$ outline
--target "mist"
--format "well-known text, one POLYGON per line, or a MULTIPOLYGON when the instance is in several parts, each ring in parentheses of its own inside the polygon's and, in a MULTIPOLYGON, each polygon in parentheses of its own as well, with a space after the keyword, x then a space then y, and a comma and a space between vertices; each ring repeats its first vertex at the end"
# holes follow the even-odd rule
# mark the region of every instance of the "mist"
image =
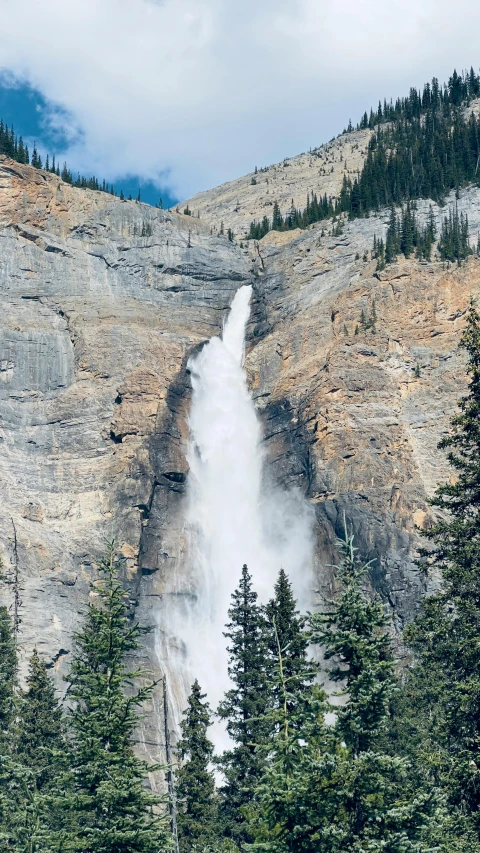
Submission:
MULTIPOLYGON (((172 670, 179 672, 178 654, 184 656, 185 688, 197 677, 214 710, 229 685, 227 641, 223 634, 232 594, 238 583, 243 563, 248 565, 260 601, 265 604, 273 593, 273 587, 280 568, 287 572, 302 606, 307 606, 311 597, 313 549, 313 513, 299 491, 285 491, 265 476, 267 463, 260 424, 248 387, 244 368, 245 332, 250 313, 251 286, 243 286, 236 292, 222 337, 213 337, 189 363, 193 393, 189 418, 190 436, 186 452, 189 469, 184 515, 186 542, 186 566, 177 572, 177 593, 167 615, 171 654, 176 649, 172 670)), ((223 727, 218 723, 213 726, 213 739, 218 749, 228 743, 223 727)), ((183 698, 177 697, 176 704, 181 706, 183 698)))

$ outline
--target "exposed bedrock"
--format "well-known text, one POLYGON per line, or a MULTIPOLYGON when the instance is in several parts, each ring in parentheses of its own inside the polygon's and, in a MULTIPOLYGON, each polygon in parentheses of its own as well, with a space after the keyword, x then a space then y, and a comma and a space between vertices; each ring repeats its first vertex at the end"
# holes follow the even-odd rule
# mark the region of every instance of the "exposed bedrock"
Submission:
MULTIPOLYGON (((15 526, 21 583, 21 646, 25 659, 35 644, 57 675, 60 690, 72 649, 72 635, 89 594, 94 565, 106 538, 115 535, 125 559, 125 580, 140 620, 161 625, 161 612, 168 604, 174 570, 182 571, 185 547, 182 514, 187 468, 184 454, 190 391, 187 363, 191 354, 220 329, 236 289, 246 282, 255 286, 245 365, 264 433, 269 474, 286 486, 299 488, 313 504, 316 515, 316 569, 318 586, 326 596, 334 590, 335 535, 341 532, 344 516, 353 527, 362 556, 372 560, 372 581, 390 607, 398 630, 413 611, 423 586, 413 561, 419 537, 415 529, 429 519, 427 498, 450 471, 437 445, 465 387, 464 361, 458 343, 470 295, 480 292, 480 261, 472 256, 461 268, 405 259, 376 274, 374 261, 363 261, 363 254, 384 231, 387 215, 349 223, 339 238, 323 234, 321 224, 308 231, 268 235, 257 247, 244 248, 212 234, 200 220, 66 186, 57 177, 0 158, 0 552, 8 568, 12 563, 15 526)), ((162 740, 159 694, 142 734, 146 751, 156 757, 162 740)), ((480 229, 480 191, 472 190, 461 197, 459 207, 467 211, 473 235, 480 229)), ((149 636, 144 662, 160 677, 155 631, 149 636)), ((427 215, 428 205, 419 204, 419 216, 427 215)))

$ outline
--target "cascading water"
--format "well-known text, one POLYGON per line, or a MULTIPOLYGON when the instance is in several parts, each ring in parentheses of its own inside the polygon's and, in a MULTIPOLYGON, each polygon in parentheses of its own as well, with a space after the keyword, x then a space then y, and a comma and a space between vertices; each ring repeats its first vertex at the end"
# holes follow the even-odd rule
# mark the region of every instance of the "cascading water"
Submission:
MULTIPOLYGON (((187 452, 189 467, 185 521, 187 537, 187 563, 179 573, 177 605, 170 608, 169 631, 183 643, 186 652, 189 684, 196 676, 214 709, 228 686, 226 640, 223 636, 231 595, 238 583, 242 565, 246 562, 252 574, 254 586, 262 602, 272 595, 273 585, 281 566, 288 572, 297 594, 305 605, 311 586, 311 567, 313 548, 311 511, 300 494, 266 486, 264 475, 264 456, 261 427, 249 392, 243 367, 245 330, 250 314, 251 286, 243 286, 235 295, 222 337, 213 337, 189 363, 193 392, 189 421, 190 437, 187 452)), ((219 727, 213 735, 218 747, 225 739, 219 727)), ((178 670, 180 660, 169 664, 178 670)))

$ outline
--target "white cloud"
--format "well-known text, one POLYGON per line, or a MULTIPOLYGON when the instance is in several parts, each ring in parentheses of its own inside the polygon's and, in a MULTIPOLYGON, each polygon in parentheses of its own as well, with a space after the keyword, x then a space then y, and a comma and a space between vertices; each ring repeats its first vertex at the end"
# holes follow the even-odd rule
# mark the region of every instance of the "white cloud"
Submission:
POLYGON ((38 87, 46 97, 66 108, 84 134, 69 153, 69 159, 86 171, 94 170, 112 180, 128 171, 155 179, 167 168, 175 191, 182 197, 251 170, 255 164, 270 163, 328 139, 380 98, 405 94, 411 84, 419 86, 433 75, 445 79, 454 67, 479 63, 476 28, 471 0, 458 0, 454 9, 443 0, 282 0, 93 0, 0 0, 0 66, 38 87))

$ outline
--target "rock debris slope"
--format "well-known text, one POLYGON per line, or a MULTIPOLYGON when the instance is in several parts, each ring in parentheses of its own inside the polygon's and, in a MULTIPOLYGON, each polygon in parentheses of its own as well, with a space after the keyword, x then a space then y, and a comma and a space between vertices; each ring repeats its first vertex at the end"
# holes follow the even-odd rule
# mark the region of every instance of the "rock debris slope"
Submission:
MULTIPOLYGON (((89 591, 92 566, 106 537, 115 534, 126 560, 126 582, 140 619, 154 625, 167 601, 175 566, 181 565, 183 544, 181 505, 187 471, 184 453, 190 385, 185 363, 193 351, 219 329, 237 288, 244 283, 254 284, 253 312, 248 331, 247 373, 262 420, 271 472, 282 484, 299 486, 316 510, 317 572, 320 587, 326 592, 335 588, 331 570, 324 567, 335 558, 334 540, 345 515, 354 525, 363 556, 375 560, 374 583, 389 603, 398 628, 412 612, 422 587, 412 560, 417 541, 416 527, 428 519, 427 497, 449 471, 437 446, 467 380, 457 346, 469 297, 480 292, 480 262, 472 256, 461 268, 405 259, 377 274, 369 255, 374 235, 385 234, 387 215, 347 223, 340 237, 324 233, 321 223, 306 232, 271 233, 258 245, 243 249, 221 236, 210 236, 210 222, 67 186, 54 176, 0 158, 0 551, 7 566, 12 566, 14 527, 21 584, 21 644, 26 656, 35 644, 62 680, 72 649, 72 634, 89 591), (373 329, 361 329, 361 316, 376 319, 373 329)), ((143 732, 144 750, 156 757, 163 740, 159 694, 143 732)), ((473 235, 480 229, 480 191, 464 192, 458 206, 468 212, 473 235)), ((154 632, 145 654, 155 675, 162 674, 154 632)), ((419 217, 427 216, 428 204, 419 203, 419 217)))

